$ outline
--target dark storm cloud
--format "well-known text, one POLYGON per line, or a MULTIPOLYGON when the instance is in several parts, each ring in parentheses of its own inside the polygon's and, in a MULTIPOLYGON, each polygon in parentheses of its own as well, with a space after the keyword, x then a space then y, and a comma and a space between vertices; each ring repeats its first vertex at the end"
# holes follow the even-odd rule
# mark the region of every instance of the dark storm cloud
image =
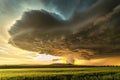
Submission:
MULTIPOLYGON (((81 48, 93 50, 96 52, 96 56, 98 57, 102 56, 100 57, 113 56, 120 55, 119 52, 120 54, 120 45, 119 47, 120 41, 119 35, 120 27, 119 29, 120 23, 119 25, 120 17, 120 11, 119 7, 120 1, 116 1, 116 2, 111 0, 110 2, 106 2, 106 5, 105 2, 103 6, 103 2, 99 2, 99 7, 101 3, 103 7, 104 5, 104 8, 99 8, 98 6, 96 10, 95 8, 93 13, 93 14, 90 15, 90 14, 86 17, 85 18, 86 14, 80 15, 85 17, 80 17, 83 19, 79 19, 77 26, 77 29, 76 34, 75 32, 72 36, 68 36, 70 37, 66 40, 72 40, 68 43, 71 43, 75 45, 70 47, 71 49, 75 48, 73 49, 81 48), (79 43, 81 45, 76 45, 79 43), (97 13, 94 14, 94 12, 95 12, 97 13), (91 18, 88 17, 91 16, 91 18), (112 6, 114 7, 111 7, 112 6)), ((90 12, 85 13, 87 14, 90 12)), ((92 12, 92 9, 91 10, 92 12)), ((76 31, 76 28, 75 29, 76 31)))
POLYGON ((73 1, 65 0, 50 0, 52 1, 48 0, 43 0, 42 2, 46 4, 48 9, 51 10, 56 11, 54 12, 59 12, 61 14, 66 18, 64 19, 67 19, 71 16, 73 12, 75 7, 77 6, 75 6, 77 3, 78 2, 81 0, 73 0, 75 1, 71 0, 73 1), (52 7, 52 8, 51 9, 51 7, 52 7))
POLYGON ((52 10, 56 12, 58 12, 66 18, 64 19, 68 19, 72 17, 71 16, 75 13, 73 12, 84 12, 85 11, 90 7, 96 2, 99 0, 70 0, 72 1, 68 0, 42 0, 42 1, 47 7, 47 9, 52 10))
POLYGON ((47 51, 48 50, 52 50, 52 46, 56 47, 60 45, 56 45, 58 44, 56 43, 60 44, 59 43, 58 41, 60 41, 63 37, 64 39, 64 34, 68 33, 65 31, 65 27, 63 26, 67 23, 65 22, 64 22, 52 16, 53 14, 54 13, 49 13, 43 10, 40 11, 36 10, 32 10, 34 11, 26 12, 25 12, 24 16, 23 14, 22 20, 18 20, 14 26, 13 24, 13 26, 10 31, 9 31, 12 37, 11 40, 15 45, 20 47, 24 49, 24 48, 32 51, 36 51, 41 52, 43 50, 43 52, 50 53, 48 52, 47 51), (23 43, 27 45, 23 47, 23 43), (45 51, 44 50, 44 49, 47 50, 45 51), (57 40, 58 38, 59 40, 57 40))
POLYGON ((120 1, 118 0, 93 0, 93 3, 86 1, 86 3, 83 1, 74 7, 71 5, 75 5, 77 1, 73 4, 71 2, 69 6, 72 6, 72 9, 64 8, 65 4, 70 3, 66 0, 66 1, 62 3, 63 2, 59 0, 53 1, 55 0, 53 0, 46 2, 44 0, 44 4, 52 5, 56 6, 57 10, 63 13, 60 13, 65 16, 68 14, 66 10, 69 12, 73 11, 74 16, 71 15, 71 19, 73 20, 69 20, 65 21, 60 19, 60 15, 56 13, 51 13, 47 11, 43 10, 34 10, 26 12, 24 14, 21 19, 21 20, 16 21, 16 23, 10 28, 9 32, 11 35, 10 43, 13 45, 21 48, 24 49, 41 53, 52 54, 52 55, 63 56, 68 57, 68 63, 73 63, 75 58, 82 58, 87 59, 108 57, 115 56, 119 56, 120 54, 120 33, 119 35, 120 27, 119 29, 120 23, 120 1), (84 3, 83 6, 79 5, 83 3, 84 3), (84 10, 78 10, 81 9, 84 8, 84 10), (88 5, 90 6, 88 8, 87 4, 88 5))

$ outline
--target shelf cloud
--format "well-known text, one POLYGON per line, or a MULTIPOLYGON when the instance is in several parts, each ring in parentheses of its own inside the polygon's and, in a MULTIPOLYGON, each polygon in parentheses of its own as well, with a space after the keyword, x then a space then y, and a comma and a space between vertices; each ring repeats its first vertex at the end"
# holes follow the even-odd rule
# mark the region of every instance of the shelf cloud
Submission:
POLYGON ((44 53, 53 55, 58 56, 67 57, 68 59, 68 63, 74 63, 75 58, 76 59, 84 59, 88 60, 93 59, 103 58, 115 56, 120 56, 120 33, 119 35, 120 29, 120 1, 118 0, 91 0, 91 2, 88 1, 90 0, 75 0, 74 2, 68 3, 68 0, 50 0, 52 1, 46 0, 42 0, 43 4, 49 5, 45 7, 50 7, 50 6, 54 7, 54 11, 51 7, 51 9, 33 10, 25 11, 21 19, 16 21, 16 23, 12 25, 10 30, 9 31, 11 38, 9 39, 9 43, 19 48, 40 53, 44 53), (68 4, 66 8, 64 4, 64 3, 68 4))

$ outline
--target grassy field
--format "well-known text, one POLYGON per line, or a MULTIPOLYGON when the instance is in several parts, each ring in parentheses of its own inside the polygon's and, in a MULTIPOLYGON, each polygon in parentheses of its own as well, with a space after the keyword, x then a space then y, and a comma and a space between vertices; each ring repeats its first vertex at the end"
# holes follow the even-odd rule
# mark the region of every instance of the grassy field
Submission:
POLYGON ((0 80, 120 80, 120 67, 93 67, 77 66, 0 66, 0 80))

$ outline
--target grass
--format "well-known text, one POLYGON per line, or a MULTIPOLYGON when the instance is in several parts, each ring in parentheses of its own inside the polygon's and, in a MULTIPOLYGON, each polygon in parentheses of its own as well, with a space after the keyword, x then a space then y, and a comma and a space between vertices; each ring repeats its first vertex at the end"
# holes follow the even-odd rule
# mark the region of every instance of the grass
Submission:
POLYGON ((13 66, 4 66, 0 67, 0 80, 120 80, 120 67, 87 67, 75 66, 71 67, 73 66, 15 66, 17 67, 13 66))

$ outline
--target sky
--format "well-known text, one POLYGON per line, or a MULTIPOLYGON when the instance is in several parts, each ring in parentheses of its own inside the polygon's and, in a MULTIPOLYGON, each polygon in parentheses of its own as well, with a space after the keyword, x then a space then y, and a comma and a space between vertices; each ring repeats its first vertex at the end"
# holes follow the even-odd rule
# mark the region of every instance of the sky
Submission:
POLYGON ((0 0, 0 65, 19 64, 42 64, 65 63, 73 64, 88 65, 120 65, 120 61, 119 63, 120 57, 120 25, 119 20, 120 22, 120 1, 118 0, 0 0))

